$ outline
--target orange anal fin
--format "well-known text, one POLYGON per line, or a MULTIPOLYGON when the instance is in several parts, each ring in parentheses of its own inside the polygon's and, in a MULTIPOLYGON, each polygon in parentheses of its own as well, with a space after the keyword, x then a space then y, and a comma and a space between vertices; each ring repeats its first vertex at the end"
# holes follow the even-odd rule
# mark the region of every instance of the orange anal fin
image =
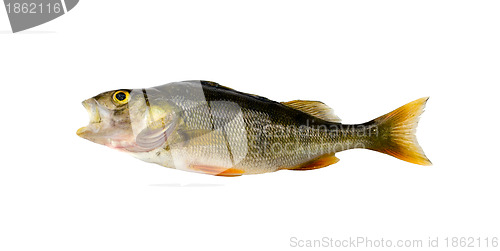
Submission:
POLYGON ((239 169, 233 168, 229 168, 213 166, 203 165, 192 165, 190 166, 193 170, 207 174, 213 175, 217 176, 232 177, 240 176, 244 174, 244 171, 239 169))
POLYGON ((291 170, 297 170, 301 171, 319 169, 336 163, 340 160, 333 154, 326 154, 314 159, 304 163, 296 167, 290 168, 288 169, 291 170))

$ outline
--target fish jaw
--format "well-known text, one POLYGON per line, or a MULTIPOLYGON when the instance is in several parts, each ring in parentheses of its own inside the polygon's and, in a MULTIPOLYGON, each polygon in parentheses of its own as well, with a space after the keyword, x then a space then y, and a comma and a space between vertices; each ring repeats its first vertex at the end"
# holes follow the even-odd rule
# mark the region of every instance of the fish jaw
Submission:
POLYGON ((89 125, 79 128, 76 133, 80 137, 98 144, 104 145, 114 149, 126 151, 135 147, 135 139, 131 137, 124 131, 118 128, 113 128, 109 122, 111 119, 109 114, 110 112, 99 106, 98 102, 93 97, 82 102, 82 104, 88 112, 89 118, 89 125))
POLYGON ((93 97, 82 102, 82 104, 85 108, 86 109, 89 116, 89 123, 87 126, 79 128, 76 133, 77 133, 77 135, 85 139, 92 141, 93 137, 94 136, 100 131, 101 125, 101 117, 99 112, 97 108, 97 103, 95 99, 93 97))

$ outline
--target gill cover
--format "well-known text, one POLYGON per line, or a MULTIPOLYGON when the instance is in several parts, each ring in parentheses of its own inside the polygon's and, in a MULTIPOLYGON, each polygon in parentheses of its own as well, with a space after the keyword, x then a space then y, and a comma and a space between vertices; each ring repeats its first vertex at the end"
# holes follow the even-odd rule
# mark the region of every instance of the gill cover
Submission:
POLYGON ((134 151, 141 151, 145 152, 150 151, 159 147, 166 143, 168 139, 173 132, 176 126, 178 121, 178 117, 174 112, 168 115, 152 122, 136 136, 136 143, 137 147, 134 151))

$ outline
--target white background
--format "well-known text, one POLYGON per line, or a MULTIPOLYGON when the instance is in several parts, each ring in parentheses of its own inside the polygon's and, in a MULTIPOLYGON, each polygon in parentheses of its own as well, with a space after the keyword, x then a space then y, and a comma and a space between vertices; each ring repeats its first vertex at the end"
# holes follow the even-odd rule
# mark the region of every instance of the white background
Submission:
POLYGON ((0 166, 0 250, 286 250, 291 248, 290 238, 307 239, 363 237, 394 240, 440 238, 440 247, 445 247, 445 237, 500 237, 498 143, 498 86, 500 79, 500 4, 496 1, 257 1, 243 3, 232 1, 108 1, 82 1, 67 14, 53 21, 18 34, 11 34, 6 12, 0 8, 1 157, 0 166), (274 173, 227 178, 184 172, 146 163, 119 152, 79 138, 74 132, 88 122, 87 113, 79 102, 101 92, 119 88, 139 88, 192 79, 210 80, 246 92, 258 94, 279 101, 298 99, 320 100, 332 106, 345 123, 365 122, 420 97, 431 96, 418 128, 419 142, 434 165, 429 167, 413 165, 386 155, 366 150, 353 150, 337 154, 341 161, 327 168, 304 172, 281 171, 274 173))

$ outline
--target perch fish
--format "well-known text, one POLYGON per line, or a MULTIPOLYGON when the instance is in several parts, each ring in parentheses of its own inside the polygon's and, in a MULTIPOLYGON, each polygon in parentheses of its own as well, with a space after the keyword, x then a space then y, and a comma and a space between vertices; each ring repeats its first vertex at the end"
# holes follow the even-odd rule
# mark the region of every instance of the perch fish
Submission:
POLYGON ((90 124, 77 130, 77 135, 93 142, 126 152, 142 160, 177 169, 220 176, 235 176, 266 173, 281 170, 308 170, 317 169, 339 162, 334 153, 350 149, 359 148, 372 150, 387 154, 408 162, 421 165, 431 164, 416 140, 415 133, 418 121, 428 98, 421 98, 407 104, 387 114, 361 124, 342 124, 340 120, 327 105, 318 101, 295 100, 286 102, 276 102, 260 96, 245 93, 208 81, 182 81, 145 89, 123 89, 105 92, 82 102, 89 114, 90 124))

